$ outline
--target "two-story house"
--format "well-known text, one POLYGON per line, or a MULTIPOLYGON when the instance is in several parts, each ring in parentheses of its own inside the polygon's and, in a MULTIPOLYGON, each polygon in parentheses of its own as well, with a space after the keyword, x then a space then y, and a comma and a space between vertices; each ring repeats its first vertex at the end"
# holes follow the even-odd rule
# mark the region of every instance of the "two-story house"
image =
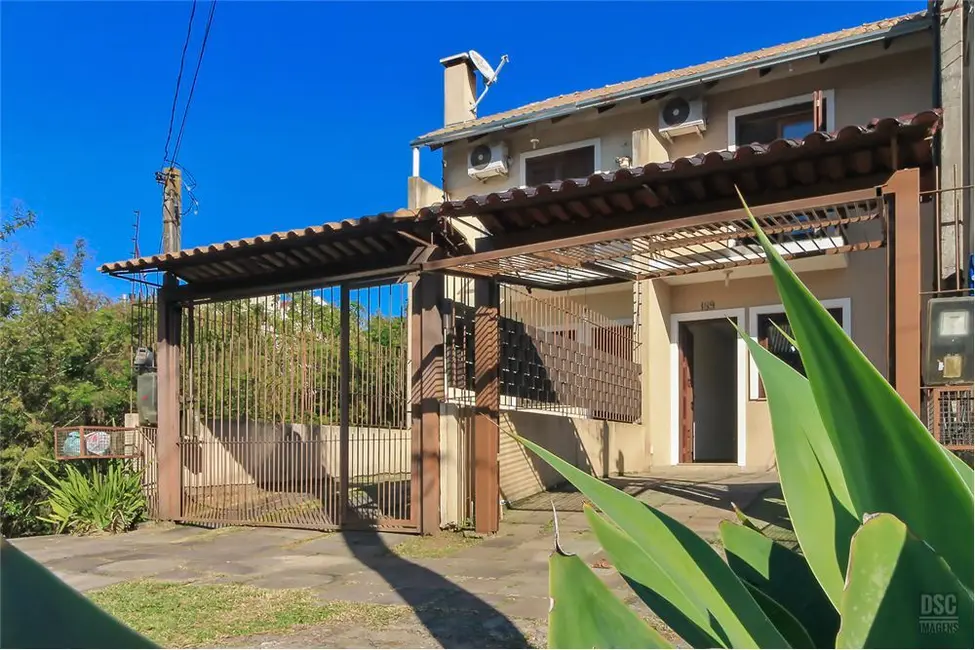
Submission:
MULTIPOLYGON (((873 120, 942 110, 941 173, 920 207, 920 277, 906 283, 892 268, 886 218, 868 218, 878 207, 870 202, 840 205, 824 201, 789 224, 771 227, 803 280, 881 372, 922 403, 919 368, 901 353, 898 378, 892 372, 897 345, 920 346, 921 296, 902 300, 899 315, 892 294, 957 295, 971 252, 971 155, 971 79, 971 4, 961 4, 956 15, 934 3, 929 10, 591 90, 574 92, 491 115, 475 115, 478 72, 467 52, 444 58, 444 126, 414 140, 412 146, 443 150, 443 171, 440 187, 421 179, 416 155, 409 187, 410 208, 446 214, 475 250, 487 250, 506 228, 497 217, 506 205, 538 199, 537 187, 554 197, 569 179, 571 188, 610 178, 620 171, 707 158, 759 145, 783 148, 816 132, 840 133, 869 130, 873 120), (905 317, 917 328, 917 341, 893 343, 892 330, 905 327, 905 317), (968 57, 943 56, 949 45, 968 57)), ((539 276, 533 300, 572 302, 584 313, 570 324, 546 329, 599 348, 588 331, 632 331, 641 384, 640 416, 635 423, 591 443, 581 442, 601 413, 541 408, 529 419, 510 401, 507 425, 569 457, 584 456, 586 464, 602 475, 694 463, 723 463, 763 469, 775 466, 769 415, 762 382, 729 318, 800 371, 801 358, 775 328, 789 326, 766 264, 750 257, 750 242, 738 231, 702 228, 680 231, 683 249, 646 239, 616 242, 626 254, 587 257, 612 277, 590 282, 584 273, 570 283, 568 263, 558 267, 571 290, 546 292, 539 276)), ((514 502, 557 480, 502 435, 499 457, 501 497, 514 502)), ((589 199, 563 209, 565 222, 629 208, 629 199, 589 199)), ((837 198, 844 189, 843 173, 830 171, 816 161, 818 174, 834 178, 837 198)), ((446 418, 442 445, 465 427, 446 418)), ((520 231, 533 207, 510 216, 520 231)), ((455 480, 445 459, 445 487, 455 480)), ((452 497, 445 496, 441 507, 453 513, 452 497)), ((971 393, 969 388, 966 425, 971 426, 971 393)), ((813 184, 813 167, 799 183, 813 184)), ((559 258, 547 251, 553 273, 559 258)), ((447 298, 462 299, 448 285, 447 298)), ((514 272, 530 286, 528 273, 514 272)), ((542 217, 532 228, 549 227, 542 217)), ((698 190, 684 183, 693 199, 698 190)))
POLYGON ((801 371, 803 362, 777 327, 788 328, 769 270, 736 194, 739 188, 774 245, 936 437, 951 448, 972 451, 972 290, 970 282, 972 183, 972 2, 965 1, 696 66, 559 97, 488 116, 474 115, 478 60, 469 53, 443 58, 445 124, 412 144, 442 150, 444 165, 439 186, 422 179, 415 155, 408 209, 105 264, 102 271, 146 283, 147 273, 162 276, 150 299, 158 324, 150 341, 156 363, 139 403, 154 407, 139 415, 151 501, 162 519, 325 528, 366 526, 424 532, 471 521, 484 533, 498 530, 501 500, 516 502, 557 483, 557 475, 501 431, 516 431, 599 476, 719 463, 733 471, 771 468, 775 461, 765 388, 731 322, 801 371))

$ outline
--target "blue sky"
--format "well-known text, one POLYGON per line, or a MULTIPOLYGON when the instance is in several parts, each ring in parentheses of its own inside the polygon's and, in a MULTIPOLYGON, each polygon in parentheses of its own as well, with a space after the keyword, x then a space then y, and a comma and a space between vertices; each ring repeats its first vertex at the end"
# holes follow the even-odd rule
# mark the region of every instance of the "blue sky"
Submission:
MULTIPOLYGON (((922 9, 925 2, 691 2, 511 3, 252 2, 219 0, 178 161, 194 175, 200 214, 184 216, 183 245, 191 246, 402 208, 411 167, 410 139, 440 126, 442 119, 442 56, 474 48, 495 65, 504 52, 512 59, 479 109, 483 115, 566 92, 600 86, 922 9)), ((95 288, 115 295, 127 291, 126 283, 98 276, 94 264, 130 257, 133 210, 141 210, 141 253, 157 253, 160 242, 160 190, 152 176, 161 163, 180 53, 190 10, 190 2, 3 2, 0 6, 0 205, 5 211, 18 199, 38 213, 38 226, 19 238, 20 251, 38 254, 85 237, 94 255, 87 277, 95 288)), ((192 71, 209 6, 200 1, 186 66, 192 71)), ((440 183, 439 155, 425 150, 421 164, 424 177, 440 183)))

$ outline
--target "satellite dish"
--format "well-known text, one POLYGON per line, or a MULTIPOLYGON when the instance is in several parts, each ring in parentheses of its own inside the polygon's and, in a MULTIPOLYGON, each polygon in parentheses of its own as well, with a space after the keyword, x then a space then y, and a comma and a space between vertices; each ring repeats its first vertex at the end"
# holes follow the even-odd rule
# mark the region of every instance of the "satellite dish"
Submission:
POLYGON ((493 68, 484 57, 474 50, 470 50, 467 54, 470 61, 484 78, 484 88, 482 92, 475 102, 472 108, 476 114, 477 107, 486 94, 490 87, 496 82, 501 70, 508 61, 507 55, 503 55, 497 69, 493 68))
POLYGON ((486 85, 490 85, 494 81, 496 74, 495 70, 487 61, 484 57, 474 50, 469 50, 468 55, 471 61, 484 78, 486 85))

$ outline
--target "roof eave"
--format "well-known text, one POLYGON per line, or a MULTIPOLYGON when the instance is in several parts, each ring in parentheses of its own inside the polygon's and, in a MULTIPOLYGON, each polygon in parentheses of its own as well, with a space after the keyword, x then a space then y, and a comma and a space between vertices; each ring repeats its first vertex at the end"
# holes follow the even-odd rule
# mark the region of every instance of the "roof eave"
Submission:
POLYGON ((887 29, 852 36, 829 43, 816 45, 743 63, 734 64, 672 80, 649 84, 589 100, 504 119, 455 131, 448 134, 423 136, 415 139, 410 143, 411 147, 428 146, 433 150, 455 141, 521 126, 544 120, 567 115, 583 110, 602 106, 655 93, 668 92, 723 79, 759 68, 788 63, 811 56, 830 53, 928 30, 931 25, 929 17, 921 16, 897 24, 887 29))

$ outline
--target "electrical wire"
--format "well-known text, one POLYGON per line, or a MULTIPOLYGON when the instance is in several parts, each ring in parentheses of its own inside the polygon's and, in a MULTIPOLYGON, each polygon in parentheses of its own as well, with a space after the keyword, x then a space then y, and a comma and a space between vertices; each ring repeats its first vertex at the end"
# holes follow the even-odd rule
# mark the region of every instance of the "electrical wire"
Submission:
POLYGON ((177 136, 172 161, 173 163, 178 159, 178 155, 185 129, 188 113, 195 89, 203 60, 217 2, 214 0, 211 4, 203 36, 199 55, 193 78, 177 136))
POLYGON ((169 147, 171 142, 182 76, 184 68, 186 55, 191 37, 193 22, 197 5, 197 0, 193 0, 189 18, 186 36, 182 50, 173 99, 166 141, 164 148, 163 165, 169 157, 169 147))

